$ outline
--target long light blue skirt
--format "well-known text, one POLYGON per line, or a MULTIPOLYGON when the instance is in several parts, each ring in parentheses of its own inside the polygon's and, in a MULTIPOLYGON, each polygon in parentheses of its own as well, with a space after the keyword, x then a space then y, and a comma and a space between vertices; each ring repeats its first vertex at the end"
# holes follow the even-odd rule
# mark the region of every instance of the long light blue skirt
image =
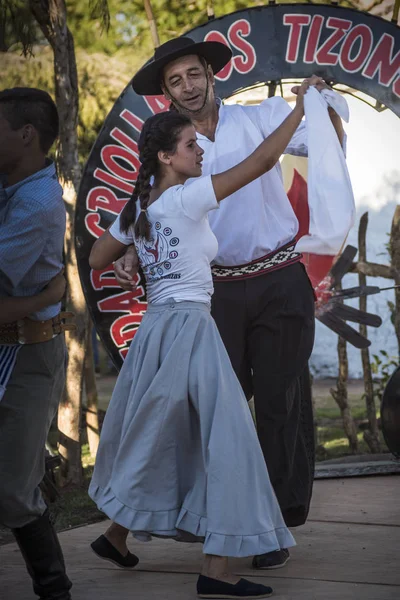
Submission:
POLYGON ((296 545, 285 525, 270 481, 249 408, 209 309, 205 304, 191 302, 171 303, 149 307, 136 334, 118 378, 104 422, 94 472, 89 491, 90 496, 108 517, 133 532, 135 537, 144 540, 152 535, 170 537, 183 541, 202 541, 204 553, 223 556, 245 557, 296 545))

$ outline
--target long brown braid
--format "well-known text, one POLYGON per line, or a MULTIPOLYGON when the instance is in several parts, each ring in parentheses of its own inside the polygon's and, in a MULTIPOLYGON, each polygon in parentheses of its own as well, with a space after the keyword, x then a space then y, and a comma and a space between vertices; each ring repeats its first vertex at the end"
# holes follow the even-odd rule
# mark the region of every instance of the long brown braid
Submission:
POLYGON ((165 112, 153 116, 146 120, 143 126, 138 143, 140 166, 135 188, 130 199, 125 206, 121 214, 120 227, 122 232, 127 233, 130 227, 134 224, 134 234, 136 238, 144 238, 149 241, 151 237, 151 225, 146 212, 148 207, 151 189, 151 177, 158 178, 160 171, 160 163, 157 155, 161 151, 172 153, 176 151, 182 129, 192 124, 187 116, 173 112, 165 112), (136 219, 138 198, 140 211, 136 219))

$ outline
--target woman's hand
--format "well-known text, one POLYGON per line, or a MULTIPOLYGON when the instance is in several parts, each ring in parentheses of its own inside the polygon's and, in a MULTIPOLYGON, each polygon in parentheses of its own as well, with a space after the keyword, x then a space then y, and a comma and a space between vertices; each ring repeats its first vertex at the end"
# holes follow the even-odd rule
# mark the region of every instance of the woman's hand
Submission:
MULTIPOLYGON (((313 85, 312 81, 315 76, 311 77, 313 78, 305 79, 300 86, 293 86, 292 91, 296 96, 296 105, 295 109, 303 111, 302 112, 304 115, 304 97, 308 90, 311 84, 313 85)), ((321 78, 316 78, 319 79, 321 78)))

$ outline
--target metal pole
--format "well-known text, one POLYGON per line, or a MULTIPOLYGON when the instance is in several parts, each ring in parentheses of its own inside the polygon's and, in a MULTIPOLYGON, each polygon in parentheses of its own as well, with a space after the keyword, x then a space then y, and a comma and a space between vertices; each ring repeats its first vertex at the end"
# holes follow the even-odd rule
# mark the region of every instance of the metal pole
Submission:
POLYGON ((150 0, 144 0, 144 6, 146 14, 148 20, 154 48, 157 48, 160 44, 157 28, 156 21, 155 21, 153 12, 150 0))

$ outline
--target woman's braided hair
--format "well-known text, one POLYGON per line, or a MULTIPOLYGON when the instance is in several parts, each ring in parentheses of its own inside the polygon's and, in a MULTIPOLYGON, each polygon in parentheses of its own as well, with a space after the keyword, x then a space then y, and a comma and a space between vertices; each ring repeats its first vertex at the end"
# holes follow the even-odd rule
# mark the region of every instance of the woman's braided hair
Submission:
POLYGON ((158 159, 158 151, 175 153, 182 129, 192 124, 188 117, 176 112, 165 112, 153 116, 146 120, 142 128, 138 144, 139 154, 139 159, 141 163, 134 191, 130 199, 125 206, 121 214, 120 225, 121 231, 127 233, 130 227, 134 223, 134 233, 136 238, 144 238, 149 241, 151 237, 151 226, 146 213, 149 201, 151 186, 151 177, 158 178, 160 170, 160 163, 158 159), (138 198, 140 202, 140 211, 136 219, 138 198))

